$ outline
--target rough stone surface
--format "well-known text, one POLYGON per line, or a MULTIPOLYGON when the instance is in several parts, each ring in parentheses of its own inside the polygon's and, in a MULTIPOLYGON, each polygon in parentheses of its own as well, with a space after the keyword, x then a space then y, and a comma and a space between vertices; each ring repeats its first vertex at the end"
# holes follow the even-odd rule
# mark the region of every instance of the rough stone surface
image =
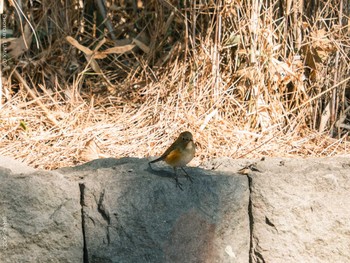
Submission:
MULTIPOLYGON (((274 158, 256 162, 256 166, 260 172, 254 172, 250 173, 251 204, 252 246, 251 252, 252 262, 350 262, 350 200, 349 195, 350 191, 350 156, 345 157, 314 159, 288 159, 274 158)), ((237 169, 253 162, 245 160, 245 161, 220 160, 215 163, 221 163, 221 169, 226 171, 232 169, 237 169)))
POLYGON ((106 159, 102 162, 96 161, 74 169, 63 171, 74 177, 81 175, 81 169, 85 174, 82 182, 84 191, 84 227, 88 258, 89 262, 231 262, 249 262, 249 221, 247 214, 249 195, 248 181, 246 176, 223 173, 214 173, 196 168, 186 168, 195 181, 191 184, 184 176, 179 179, 182 183, 184 191, 176 188, 172 170, 167 167, 155 166, 153 171, 148 167, 147 160, 125 158, 116 162, 114 159, 106 159))
POLYGON ((183 191, 175 187, 172 170, 158 162, 153 171, 148 167, 146 159, 101 159, 75 167, 61 169, 53 172, 37 171, 8 159, 0 160, 0 262, 119 262, 123 263, 146 262, 250 262, 350 262, 350 156, 333 158, 307 159, 296 159, 268 158, 263 161, 220 159, 212 161, 205 166, 206 170, 199 168, 187 168, 188 173, 194 178, 193 184, 182 176, 183 191), (236 174, 239 169, 253 164, 254 168, 245 175, 236 174))
MULTIPOLYGON (((67 180, 59 173, 38 171, 23 174, 13 173, 11 171, 18 171, 18 167, 7 165, 11 169, 0 168, 0 262, 4 263, 23 262, 83 262, 83 242, 81 224, 81 212, 79 187, 75 184, 67 180)), ((26 170, 31 172, 31 167, 26 170)), ((25 169, 22 164, 21 169, 25 169)))
POLYGON ((350 158, 342 159, 327 158, 322 160, 315 159, 286 161, 281 165, 276 161, 267 165, 263 164, 265 172, 259 175, 252 176, 252 194, 254 225, 254 251, 257 257, 261 257, 267 262, 277 261, 290 262, 350 262, 350 200, 349 195, 350 191, 350 158))

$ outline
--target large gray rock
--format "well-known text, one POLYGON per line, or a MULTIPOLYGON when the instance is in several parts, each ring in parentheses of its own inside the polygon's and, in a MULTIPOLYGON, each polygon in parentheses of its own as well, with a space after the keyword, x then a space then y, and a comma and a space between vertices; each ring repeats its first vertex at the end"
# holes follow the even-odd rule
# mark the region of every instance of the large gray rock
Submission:
POLYGON ((6 165, 11 169, 0 168, 0 262, 4 263, 23 262, 83 262, 83 241, 81 219, 80 194, 78 185, 67 180, 59 173, 38 171, 32 172, 31 168, 26 169, 23 165, 19 168, 11 165, 6 165), (19 171, 27 172, 24 174, 16 173, 19 171))
POLYGON ((155 167, 153 172, 148 166, 147 160, 126 158, 117 161, 113 159, 98 160, 76 168, 61 170, 68 176, 76 178, 83 174, 84 178, 80 183, 84 193, 84 229, 87 250, 86 254, 89 262, 197 262, 248 262, 249 250, 249 219, 247 215, 247 209, 249 198, 248 180, 246 176, 223 173, 217 173, 191 168, 186 169, 195 180, 192 184, 183 177, 179 179, 183 184, 184 191, 176 188, 172 170, 166 167, 155 167))
MULTIPOLYGON (((250 172, 251 205, 249 209, 250 220, 252 229, 251 262, 340 262, 350 262, 350 157, 342 157, 311 159, 294 159, 268 158, 263 161, 257 161, 255 167, 260 171, 250 172)), ((223 159, 215 161, 214 166, 220 165, 219 169, 226 171, 231 169, 236 170, 255 162, 246 160, 237 161, 223 159)))
POLYGON ((281 164, 278 159, 261 162, 261 169, 266 172, 259 174, 252 175, 251 196, 253 207, 253 221, 254 225, 253 236, 255 262, 350 262, 350 200, 349 195, 350 191, 350 158, 326 158, 324 159, 302 159, 286 160, 281 164))
POLYGON ((350 157, 316 159, 269 159, 257 161, 248 175, 238 175, 236 171, 255 162, 251 160, 218 159, 207 165, 207 170, 196 168, 186 168, 194 180, 193 184, 182 176, 183 191, 175 187, 172 170, 159 163, 151 171, 145 159, 101 159, 76 167, 62 169, 52 172, 30 170, 13 162, 5 161, 8 169, 0 168, 0 262, 131 262, 326 262, 350 262, 350 201, 348 197, 350 188, 350 157))

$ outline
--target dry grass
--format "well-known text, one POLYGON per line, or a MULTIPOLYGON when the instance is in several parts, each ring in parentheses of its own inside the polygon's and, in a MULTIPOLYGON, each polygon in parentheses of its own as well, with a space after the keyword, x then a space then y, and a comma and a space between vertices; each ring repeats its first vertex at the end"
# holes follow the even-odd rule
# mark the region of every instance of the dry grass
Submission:
MULTIPOLYGON (((131 156, 142 157, 158 155, 170 144, 180 131, 191 130, 198 144, 198 156, 193 164, 198 164, 204 159, 222 156, 249 158, 267 156, 331 156, 349 152, 349 117, 350 97, 349 64, 350 46, 348 14, 340 12, 342 1, 329 1, 326 7, 316 1, 317 8, 298 6, 298 0, 291 6, 278 7, 280 2, 276 1, 267 5, 254 6, 250 1, 233 2, 227 1, 222 5, 196 4, 175 7, 168 1, 152 1, 140 8, 139 13, 128 12, 127 6, 123 9, 113 8, 116 2, 109 1, 113 14, 111 22, 117 29, 115 33, 118 40, 144 34, 135 45, 139 47, 131 52, 112 53, 100 60, 79 52, 63 38, 68 34, 93 51, 99 42, 89 26, 83 31, 79 21, 88 21, 72 6, 54 6, 62 3, 49 4, 44 1, 35 11, 46 15, 51 10, 50 18, 33 14, 32 24, 38 32, 47 32, 47 21, 54 20, 53 35, 38 35, 41 49, 37 50, 35 45, 12 61, 5 74, 0 115, 0 155, 9 155, 34 167, 49 169, 78 164, 94 158, 131 156), (62 20, 55 8, 66 10, 66 19, 62 20)), ((107 40, 98 51, 121 46, 120 42, 107 40)))

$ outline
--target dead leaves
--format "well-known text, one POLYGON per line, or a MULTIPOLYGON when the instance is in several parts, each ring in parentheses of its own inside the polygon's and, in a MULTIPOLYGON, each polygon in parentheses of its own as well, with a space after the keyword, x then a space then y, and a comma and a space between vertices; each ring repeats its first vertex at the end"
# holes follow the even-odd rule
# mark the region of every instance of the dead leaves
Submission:
POLYGON ((87 56, 88 60, 93 59, 102 59, 106 58, 108 54, 121 54, 129 52, 135 47, 135 44, 129 44, 121 46, 116 46, 102 51, 98 51, 101 47, 106 41, 105 37, 99 42, 94 50, 94 51, 82 45, 76 40, 73 38, 67 35, 66 39, 70 44, 74 46, 81 51, 87 56))
POLYGON ((92 138, 86 142, 83 148, 79 153, 79 159, 86 161, 90 161, 96 159, 109 157, 106 155, 101 153, 101 151, 94 138, 92 138))

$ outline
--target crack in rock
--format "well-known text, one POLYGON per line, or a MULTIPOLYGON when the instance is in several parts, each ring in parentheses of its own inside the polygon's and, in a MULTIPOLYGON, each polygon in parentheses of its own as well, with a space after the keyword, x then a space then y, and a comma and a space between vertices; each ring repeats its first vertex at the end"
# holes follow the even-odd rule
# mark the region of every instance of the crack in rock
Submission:
POLYGON ((253 209, 252 190, 253 180, 252 176, 248 174, 247 176, 248 180, 249 195, 248 210, 249 225, 250 235, 249 255, 249 263, 256 263, 254 262, 261 263, 265 263, 265 260, 262 254, 258 252, 255 248, 256 245, 254 241, 254 220, 253 209))
POLYGON ((104 202, 105 193, 105 189, 103 189, 102 194, 101 192, 100 197, 97 205, 97 209, 98 211, 101 215, 103 219, 107 222, 106 231, 106 236, 108 244, 110 244, 110 234, 109 230, 111 218, 110 215, 109 210, 105 207, 104 202))
POLYGON ((80 195, 81 214, 82 231, 83 239, 83 262, 85 263, 89 263, 88 252, 86 238, 86 234, 85 229, 86 231, 85 224, 84 206, 85 204, 84 200, 85 184, 83 183, 79 183, 80 195))

